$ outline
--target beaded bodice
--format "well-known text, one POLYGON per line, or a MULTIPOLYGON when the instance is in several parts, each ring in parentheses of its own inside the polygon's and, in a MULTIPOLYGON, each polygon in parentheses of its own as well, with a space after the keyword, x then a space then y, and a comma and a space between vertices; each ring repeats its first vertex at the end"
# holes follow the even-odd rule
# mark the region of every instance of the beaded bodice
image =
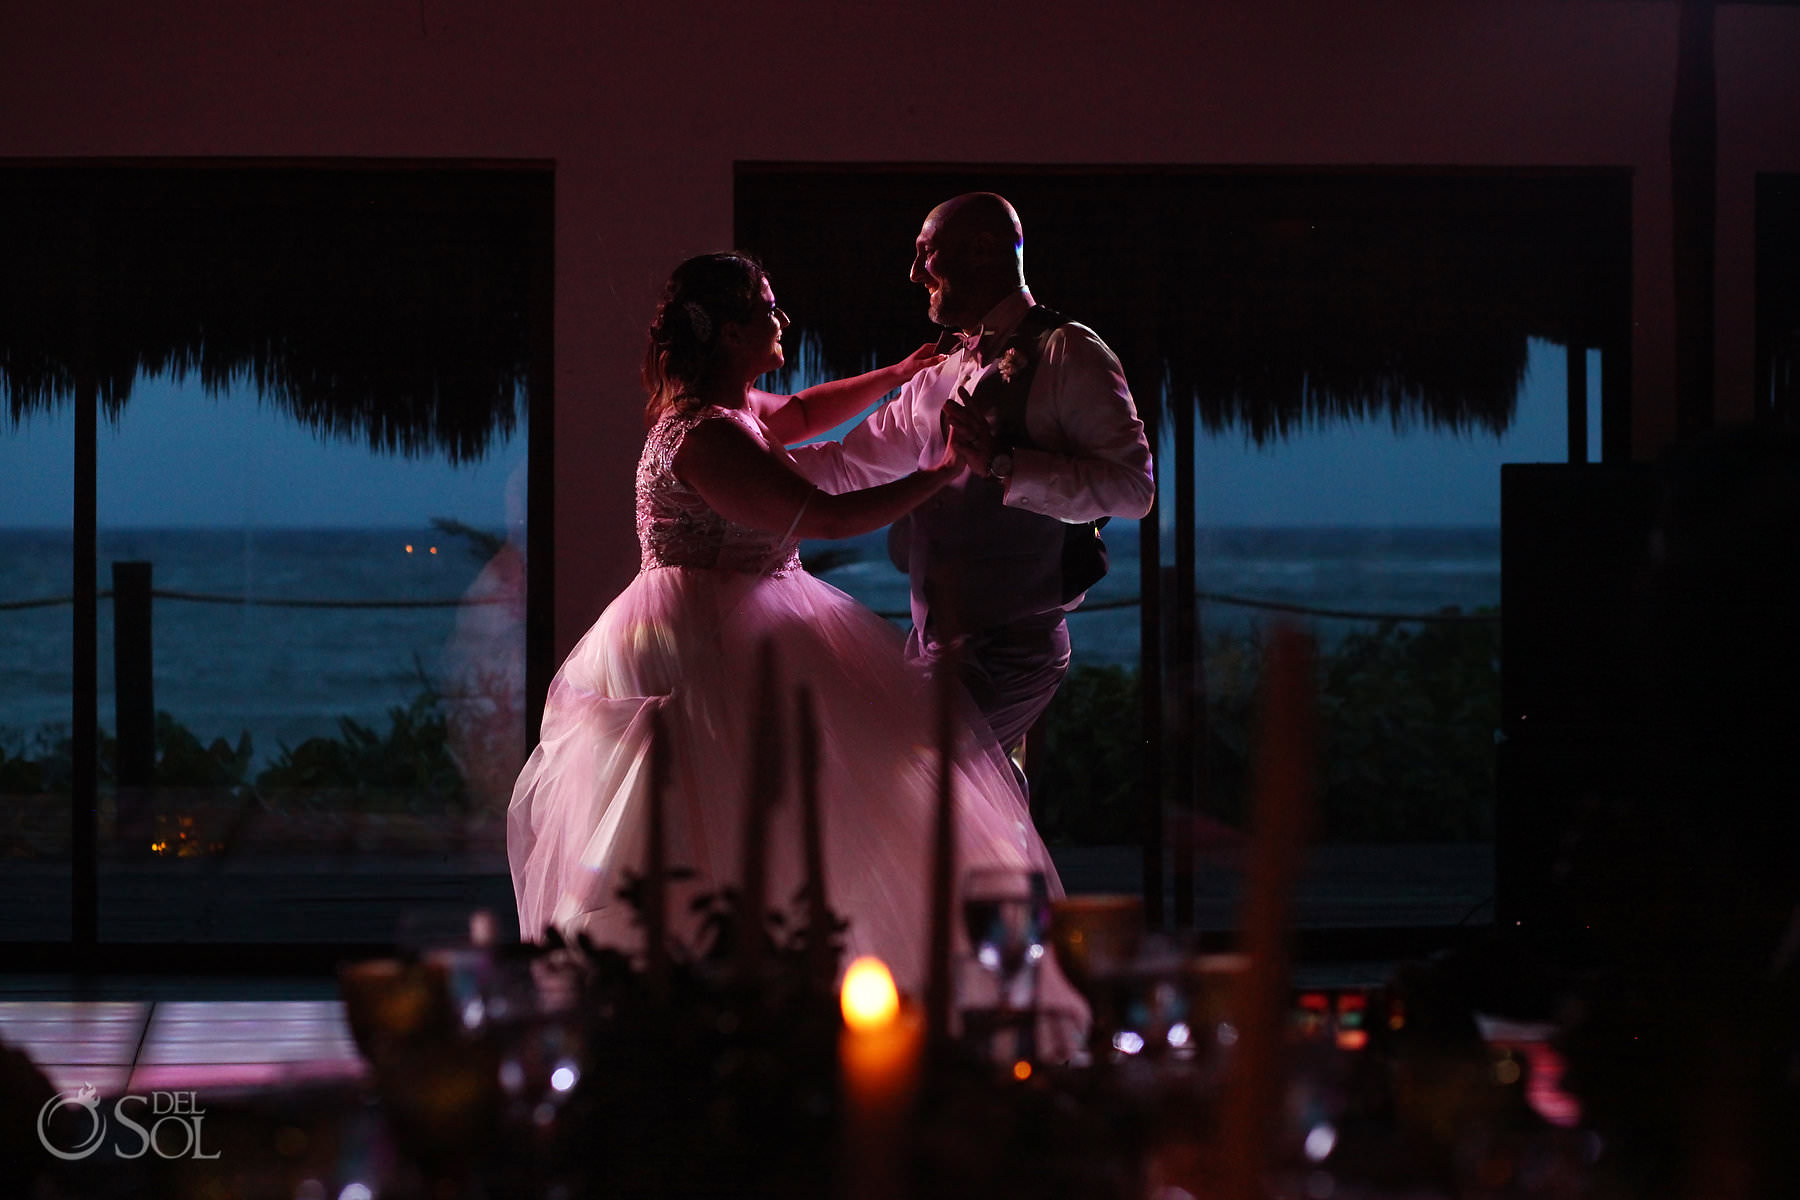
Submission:
POLYGON ((735 420, 763 447, 773 450, 762 421, 748 411, 709 406, 694 408, 670 408, 649 431, 636 473, 636 526, 640 549, 640 570, 664 567, 697 567, 776 575, 799 569, 798 540, 734 524, 711 509, 697 492, 676 477, 672 463, 687 434, 705 419, 735 420))

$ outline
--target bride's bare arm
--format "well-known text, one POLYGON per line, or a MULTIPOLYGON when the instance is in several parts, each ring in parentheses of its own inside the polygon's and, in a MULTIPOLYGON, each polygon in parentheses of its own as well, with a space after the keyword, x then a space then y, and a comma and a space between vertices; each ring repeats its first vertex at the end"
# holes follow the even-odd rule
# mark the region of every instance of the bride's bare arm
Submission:
POLYGON ((841 539, 881 528, 909 511, 959 474, 961 468, 948 453, 939 465, 878 486, 837 495, 822 491, 760 446, 742 427, 727 419, 702 421, 686 436, 673 464, 676 475, 695 490, 714 511, 737 524, 777 534, 789 531, 804 538, 841 539))
POLYGON ((796 444, 854 418, 889 391, 906 383, 920 371, 942 362, 945 356, 937 353, 934 344, 927 343, 901 361, 858 376, 817 384, 790 397, 752 390, 752 400, 773 438, 785 446, 796 444))

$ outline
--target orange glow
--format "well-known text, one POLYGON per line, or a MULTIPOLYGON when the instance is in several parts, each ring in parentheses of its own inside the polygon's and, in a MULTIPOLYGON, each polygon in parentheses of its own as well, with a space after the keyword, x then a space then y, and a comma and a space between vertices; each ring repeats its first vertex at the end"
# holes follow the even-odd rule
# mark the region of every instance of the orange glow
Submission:
POLYGON ((847 969, 841 989, 840 1002, 846 1026, 858 1032, 868 1032, 885 1028, 893 1023, 899 1011, 898 994, 890 971, 880 959, 865 955, 853 961, 847 969))
POLYGON ((1030 1063, 1024 1060, 1014 1062, 1012 1069, 1012 1074, 1015 1079, 1022 1082, 1027 1080, 1031 1077, 1033 1069, 1030 1063))
POLYGON ((429 548, 429 553, 435 556, 438 552, 437 548, 434 546, 429 548))
POLYGON ((1368 1035, 1366 1031, 1361 1029, 1340 1029, 1337 1034, 1336 1041, 1339 1048, 1347 1050, 1360 1050, 1365 1048, 1368 1042, 1368 1035))
POLYGON ((414 548, 412 544, 405 544, 405 552, 409 554, 414 553, 414 548))

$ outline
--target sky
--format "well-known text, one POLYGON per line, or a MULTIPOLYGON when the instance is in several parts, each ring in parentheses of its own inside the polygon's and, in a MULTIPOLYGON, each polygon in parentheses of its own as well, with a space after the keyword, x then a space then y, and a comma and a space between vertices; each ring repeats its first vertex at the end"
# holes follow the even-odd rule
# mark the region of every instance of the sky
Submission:
MULTIPOLYGON (((98 446, 100 523, 104 527, 412 527, 441 516, 484 528, 503 529, 507 478, 524 463, 528 438, 523 428, 477 463, 455 468, 439 455, 414 458, 373 452, 361 441, 328 440, 271 407, 261 406, 248 388, 209 397, 195 380, 181 386, 156 377, 139 380, 118 424, 101 423, 98 446)), ((1502 438, 1483 433, 1452 434, 1420 427, 1396 433, 1386 421, 1333 423, 1258 448, 1235 430, 1199 438, 1196 452, 1198 521, 1214 526, 1498 526, 1500 462, 1558 461, 1566 457, 1564 353, 1560 346, 1533 341, 1514 425, 1502 438)), ((0 416, 0 528, 68 527, 72 513, 73 405, 14 424, 0 416)), ((1598 445, 1599 354, 1589 356, 1590 448, 1598 445)), ((1173 471, 1161 473, 1164 496, 1172 496, 1173 471)))
MULTIPOLYGON (((1397 433, 1386 419, 1335 423, 1258 447, 1239 431, 1201 437, 1196 449, 1196 503, 1199 523, 1221 526, 1499 526, 1499 464, 1509 462, 1567 461, 1566 352, 1560 345, 1533 340, 1529 348, 1527 372, 1512 426, 1500 438, 1484 432, 1449 433, 1421 426, 1397 433)), ((1596 460, 1601 442, 1598 427, 1600 353, 1588 354, 1588 447, 1596 460)), ((1160 473, 1159 484, 1166 503, 1173 499, 1173 471, 1160 473)))
MULTIPOLYGON (((415 457, 373 452, 362 440, 328 439, 271 406, 259 406, 253 388, 208 396, 195 379, 179 386, 164 378, 139 379, 117 424, 101 420, 97 445, 99 522, 104 527, 414 527, 440 516, 496 531, 506 525, 505 491, 509 475, 525 461, 528 439, 524 425, 478 463, 453 466, 440 454, 415 457)), ((67 526, 72 512, 73 404, 12 427, 0 416, 0 527, 67 526)))

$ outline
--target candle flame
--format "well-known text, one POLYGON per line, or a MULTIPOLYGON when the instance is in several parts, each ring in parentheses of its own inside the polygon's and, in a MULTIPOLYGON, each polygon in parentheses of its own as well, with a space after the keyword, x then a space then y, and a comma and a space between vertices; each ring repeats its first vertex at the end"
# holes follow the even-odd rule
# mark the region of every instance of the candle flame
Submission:
POLYGON ((858 1032, 870 1032, 890 1025, 896 1018, 899 1008, 898 993, 888 967, 878 958, 864 956, 854 960, 847 969, 840 992, 841 1006, 846 1025, 858 1032))

